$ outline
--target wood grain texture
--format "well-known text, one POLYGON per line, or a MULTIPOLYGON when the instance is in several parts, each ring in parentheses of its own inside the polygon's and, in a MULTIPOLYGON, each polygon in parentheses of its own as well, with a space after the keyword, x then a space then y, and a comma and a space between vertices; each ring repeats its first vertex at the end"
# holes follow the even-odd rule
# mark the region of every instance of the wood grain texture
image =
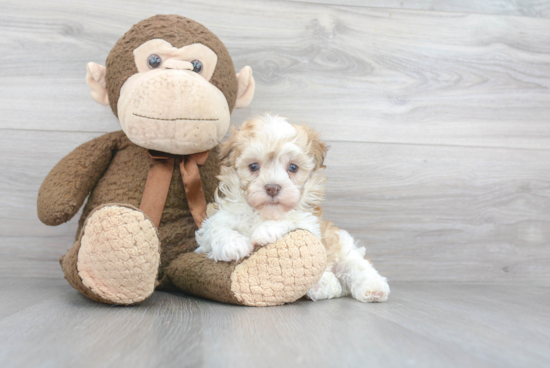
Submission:
POLYGON ((67 284, 60 279, 46 278, 34 278, 18 279, 7 277, 1 277, 0 296, 0 320, 20 312, 24 309, 40 303, 47 299, 60 293, 67 293, 67 284))
POLYGON ((162 367, 166 366, 201 367, 348 367, 359 366, 386 367, 546 367, 550 365, 550 155, 550 18, 550 3, 537 0, 516 1, 363 1, 351 0, 253 1, 69 1, 3 0, 0 15, 0 325, 0 367, 162 367), (158 293, 138 307, 118 308, 88 301, 64 281, 57 259, 72 245, 78 217, 60 227, 46 227, 36 217, 36 195, 43 178, 58 161, 78 145, 120 126, 111 111, 92 102, 84 80, 87 61, 103 62, 113 44, 133 23, 157 13, 179 13, 204 23, 226 43, 238 69, 251 64, 257 83, 257 94, 250 108, 235 112, 231 122, 237 125, 252 114, 271 111, 318 128, 332 147, 327 159, 327 197, 324 214, 367 246, 368 256, 389 280, 392 291, 388 304, 363 304, 347 298, 315 303, 302 301, 286 306, 260 309, 230 306, 177 294, 158 293))
POLYGON ((405 366, 438 367, 544 367, 550 365, 550 313, 547 306, 550 301, 550 288, 529 286, 450 284, 428 284, 394 283, 390 300, 382 304, 363 304, 348 298, 318 302, 302 301, 281 307, 251 308, 220 304, 183 295, 157 292, 147 301, 138 307, 115 307, 98 304, 85 298, 61 280, 45 283, 35 279, 1 279, 0 295, 10 297, 10 304, 0 303, 0 366, 7 368, 28 366, 53 367, 89 366, 94 367, 295 367, 401 367, 405 366), (29 301, 25 294, 43 294, 43 300, 29 301))
POLYGON ((333 7, 315 4, 271 1, 237 2, 214 0, 199 3, 167 1, 154 5, 148 2, 128 3, 102 0, 91 3, 79 3, 71 1, 35 2, 31 8, 18 1, 5 1, 0 26, 2 51, 1 82, 11 87, 0 90, 1 108, 4 114, 0 128, 103 132, 116 129, 118 123, 107 109, 92 102, 83 80, 87 61, 103 62, 115 41, 134 23, 155 13, 182 13, 207 25, 227 44, 238 68, 248 64, 252 66, 258 85, 256 97, 251 108, 236 113, 233 122, 240 122, 251 114, 272 111, 315 126, 335 140, 450 145, 508 147, 548 149, 550 145, 548 118, 550 114, 550 45, 546 35, 550 33, 550 19, 511 17, 476 14, 425 12, 354 7, 333 7))
POLYGON ((428 146, 351 143, 335 143, 327 159, 328 193, 324 207, 325 216, 357 237, 367 246, 369 256, 382 273, 400 280, 493 280, 534 279, 549 285, 550 243, 550 152, 542 151, 428 146))
MULTIPOLYGON (((326 160, 328 180, 324 216, 351 233, 367 247, 369 257, 381 273, 394 280, 512 281, 527 280, 548 284, 550 277, 550 151, 362 143, 329 141, 331 148, 326 160)), ((7 131, 0 139, 0 154, 5 158, 10 153, 21 159, 0 161, 0 169, 5 175, 0 178, 0 202, 3 206, 0 215, 0 229, 5 236, 0 247, 0 275, 60 276, 57 260, 72 244, 80 212, 70 223, 56 227, 48 227, 41 224, 36 215, 36 193, 43 177, 65 153, 96 135, 92 133, 62 132, 7 131), (21 171, 21 167, 37 167, 34 171, 21 171), (26 147, 32 147, 32 154, 25 154, 26 147), (26 138, 27 146, 19 145, 26 138)))
MULTIPOLYGON (((137 2, 114 1, 76 2, 67 0, 46 2, 3 0, 0 16, 0 220, 0 276, 61 277, 57 260, 70 246, 76 230, 76 219, 60 227, 46 227, 36 218, 36 196, 40 183, 52 167, 75 147, 107 131, 119 130, 119 124, 109 109, 93 103, 84 81, 86 62, 103 62, 114 43, 133 23, 157 13, 179 13, 204 23, 226 43, 238 68, 251 64, 257 83, 257 93, 251 107, 235 112, 231 122, 237 125, 252 114, 270 111, 289 117, 291 122, 308 124, 319 130, 332 146, 327 161, 329 177, 325 216, 349 231, 368 247, 368 254, 380 271, 392 280, 433 280, 550 283, 550 56, 550 19, 478 14, 336 6, 286 1, 187 1, 137 2)), ((544 11, 543 2, 513 3, 525 12, 544 11)), ((479 2, 478 6, 497 6, 496 2, 479 2)))
POLYGON ((320 4, 339 6, 355 6, 394 9, 447 12, 478 13, 482 13, 496 15, 503 15, 550 18, 550 3, 546 0, 485 0, 481 1, 477 0, 285 0, 294 2, 320 4))

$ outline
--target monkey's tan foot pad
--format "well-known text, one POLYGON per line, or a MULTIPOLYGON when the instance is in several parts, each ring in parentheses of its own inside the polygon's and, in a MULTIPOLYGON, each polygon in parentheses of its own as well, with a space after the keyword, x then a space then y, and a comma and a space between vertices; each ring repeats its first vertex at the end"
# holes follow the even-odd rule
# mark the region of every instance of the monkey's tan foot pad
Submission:
POLYGON ((303 230, 298 230, 288 234, 281 239, 258 249, 254 254, 240 262, 216 262, 207 258, 205 254, 188 253, 183 254, 171 263, 167 271, 172 282, 183 291, 215 300, 230 303, 249 306, 273 306, 293 302, 302 297, 317 283, 325 271, 326 263, 326 251, 320 240, 310 233, 303 230))
POLYGON ((304 296, 319 280, 323 275, 326 265, 326 251, 320 240, 307 231, 299 230, 290 233, 281 239, 260 249, 247 259, 237 266, 231 276, 231 288, 237 299, 245 305, 254 306, 272 306, 292 302, 304 296))
POLYGON ((88 218, 82 233, 81 246, 78 253, 77 270, 83 284, 93 292, 103 299, 114 304, 133 304, 144 300, 153 293, 160 260, 160 243, 155 229, 151 221, 139 210, 123 206, 109 205, 95 210, 88 218))

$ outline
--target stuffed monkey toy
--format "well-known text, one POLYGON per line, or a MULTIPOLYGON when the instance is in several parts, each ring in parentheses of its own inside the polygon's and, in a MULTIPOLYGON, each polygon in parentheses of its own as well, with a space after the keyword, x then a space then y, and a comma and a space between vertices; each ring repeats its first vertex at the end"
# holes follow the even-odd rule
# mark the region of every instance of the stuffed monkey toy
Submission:
POLYGON ((249 257, 239 262, 216 262, 192 251, 196 248, 195 234, 206 215, 206 203, 213 200, 218 183, 219 164, 217 146, 229 128, 232 108, 247 107, 255 93, 251 67, 245 67, 236 75, 231 57, 222 42, 200 23, 177 15, 157 15, 137 23, 116 43, 107 58, 106 67, 89 62, 86 77, 94 101, 110 107, 121 123, 122 131, 106 134, 81 145, 59 162, 45 178, 38 195, 38 217, 46 225, 58 225, 71 219, 88 198, 81 217, 75 243, 60 260, 65 277, 73 287, 92 300, 109 304, 132 305, 147 299, 155 289, 181 291, 223 302, 253 306, 278 305, 294 301, 303 296, 320 278, 325 268, 326 257, 324 248, 318 239, 306 231, 294 231, 274 243, 258 249, 249 257))

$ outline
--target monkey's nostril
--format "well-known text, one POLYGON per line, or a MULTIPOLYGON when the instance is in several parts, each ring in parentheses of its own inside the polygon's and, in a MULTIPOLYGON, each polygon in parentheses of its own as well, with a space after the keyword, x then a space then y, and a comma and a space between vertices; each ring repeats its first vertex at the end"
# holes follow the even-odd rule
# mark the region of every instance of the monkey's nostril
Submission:
POLYGON ((267 184, 265 187, 266 192, 272 197, 275 197, 279 192, 281 188, 281 186, 276 184, 267 184))

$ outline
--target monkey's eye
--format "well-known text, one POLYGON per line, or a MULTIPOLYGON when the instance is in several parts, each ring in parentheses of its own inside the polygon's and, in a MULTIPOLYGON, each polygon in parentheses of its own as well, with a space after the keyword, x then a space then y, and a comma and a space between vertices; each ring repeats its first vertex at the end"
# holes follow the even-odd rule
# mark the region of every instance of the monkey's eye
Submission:
POLYGON ((193 71, 197 73, 200 73, 203 67, 202 62, 198 60, 195 60, 191 61, 191 63, 193 66, 193 71))
POLYGON ((161 63, 162 65, 162 60, 159 55, 153 54, 148 57, 148 64, 149 68, 154 69, 160 67, 161 63))
POLYGON ((259 170, 260 168, 259 164, 257 163, 253 163, 249 165, 249 168, 251 172, 255 172, 259 170))
POLYGON ((290 164, 288 170, 288 171, 292 173, 296 173, 298 170, 298 166, 294 164, 290 164))

